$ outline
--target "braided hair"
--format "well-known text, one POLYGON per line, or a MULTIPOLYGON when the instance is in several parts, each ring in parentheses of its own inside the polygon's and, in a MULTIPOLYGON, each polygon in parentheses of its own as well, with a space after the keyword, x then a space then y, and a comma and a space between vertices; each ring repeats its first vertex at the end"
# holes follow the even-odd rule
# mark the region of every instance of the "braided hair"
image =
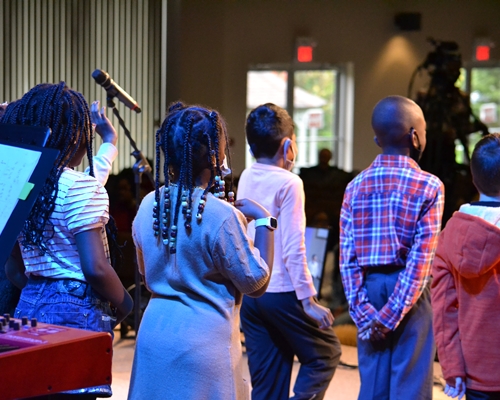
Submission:
POLYGON ((0 123, 48 127, 52 130, 46 146, 59 150, 59 154, 49 175, 23 227, 21 244, 27 248, 38 247, 42 256, 48 251, 44 241, 53 237, 54 229, 49 219, 55 208, 55 203, 58 192, 58 181, 65 167, 69 166, 70 162, 80 149, 85 146, 90 168, 90 173, 93 177, 92 151, 93 133, 88 104, 82 94, 69 88, 63 81, 58 84, 45 83, 35 86, 20 99, 13 103, 9 104, 2 117, 0 123))
POLYGON ((184 217, 184 227, 188 235, 192 228, 193 210, 193 195, 196 178, 206 169, 210 169, 210 179, 202 194, 195 217, 200 224, 209 189, 215 186, 215 196, 224 199, 224 185, 221 176, 221 163, 219 159, 220 147, 220 139, 224 136, 226 145, 224 151, 227 155, 229 144, 225 122, 217 111, 196 105, 189 106, 179 101, 171 105, 163 122, 156 134, 155 202, 153 212, 153 228, 156 236, 161 236, 165 245, 169 245, 170 253, 175 253, 175 248, 180 212, 184 217), (161 151, 164 156, 164 163, 163 172, 165 184, 163 192, 163 210, 161 206, 160 173, 160 161, 161 151), (170 196, 170 184, 176 184, 178 188, 174 205, 170 196))

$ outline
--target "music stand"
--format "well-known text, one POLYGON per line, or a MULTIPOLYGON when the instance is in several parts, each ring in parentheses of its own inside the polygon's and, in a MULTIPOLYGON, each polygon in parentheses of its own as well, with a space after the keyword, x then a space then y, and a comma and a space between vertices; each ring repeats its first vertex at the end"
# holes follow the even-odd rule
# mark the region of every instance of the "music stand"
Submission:
POLYGON ((59 151, 55 149, 40 147, 46 145, 51 130, 47 128, 17 125, 0 124, 0 202, 3 208, 0 219, 0 262, 0 266, 5 265, 28 216, 53 167, 59 151))

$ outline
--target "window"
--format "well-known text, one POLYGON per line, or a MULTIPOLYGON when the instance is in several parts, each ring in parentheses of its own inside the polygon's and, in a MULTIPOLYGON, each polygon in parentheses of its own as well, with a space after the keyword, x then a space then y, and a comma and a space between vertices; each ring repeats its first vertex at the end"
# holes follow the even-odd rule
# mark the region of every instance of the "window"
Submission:
MULTIPOLYGON (((487 126, 489 133, 500 133, 500 64, 496 63, 471 63, 462 72, 460 83, 461 89, 470 94, 470 103, 474 116, 487 126)), ((479 131, 469 135, 469 154, 472 154, 475 144, 481 139, 483 132, 479 131)), ((462 163, 464 162, 463 146, 457 144, 457 162, 462 163)))
POLYGON ((500 133, 499 109, 500 105, 500 66, 494 67, 474 67, 470 69, 470 79, 469 86, 470 90, 471 106, 474 113, 487 126, 490 133, 500 133))
MULTIPOLYGON (((298 153, 295 166, 295 173, 301 168, 316 165, 318 161, 318 153, 320 149, 326 148, 332 151, 334 164, 345 170, 352 171, 352 126, 353 104, 353 68, 351 64, 343 66, 313 65, 307 64, 307 69, 289 65, 281 66, 258 66, 251 68, 247 75, 247 114, 258 105, 270 102, 286 109, 294 120, 297 139, 298 153)), ((247 145, 246 168, 254 162, 247 145)))

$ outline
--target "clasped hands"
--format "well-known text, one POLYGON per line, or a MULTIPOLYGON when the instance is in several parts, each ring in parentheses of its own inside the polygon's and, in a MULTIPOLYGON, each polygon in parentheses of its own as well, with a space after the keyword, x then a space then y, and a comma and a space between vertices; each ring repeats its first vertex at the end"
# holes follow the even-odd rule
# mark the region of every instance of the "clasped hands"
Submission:
POLYGON ((374 341, 385 340, 386 336, 391 330, 374 318, 358 330, 358 336, 360 340, 367 340, 374 341))

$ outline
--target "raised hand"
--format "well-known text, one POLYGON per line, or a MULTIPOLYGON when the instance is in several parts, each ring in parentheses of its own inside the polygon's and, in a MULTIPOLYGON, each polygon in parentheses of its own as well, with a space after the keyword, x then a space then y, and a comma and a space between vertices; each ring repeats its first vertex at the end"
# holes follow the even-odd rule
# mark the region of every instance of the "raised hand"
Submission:
POLYGON ((91 117, 92 122, 95 126, 96 132, 102 139, 104 143, 111 143, 114 145, 116 145, 118 137, 117 133, 110 121, 107 117, 105 113, 106 108, 104 106, 99 109, 100 104, 99 101, 92 102, 90 107, 91 117))

